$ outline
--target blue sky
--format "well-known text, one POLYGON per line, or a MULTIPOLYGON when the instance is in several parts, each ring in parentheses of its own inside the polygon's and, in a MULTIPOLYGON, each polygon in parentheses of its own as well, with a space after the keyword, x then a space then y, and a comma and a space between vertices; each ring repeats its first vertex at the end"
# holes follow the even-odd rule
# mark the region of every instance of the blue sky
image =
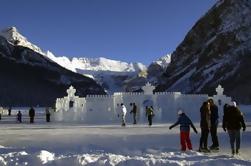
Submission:
POLYGON ((1 29, 11 26, 16 26, 18 30, 32 42, 39 46, 44 50, 49 50, 58 56, 79 57, 103 57, 130 62, 140 62, 147 64, 168 53, 172 53, 198 19, 206 13, 216 2, 216 0, 0 0, 1 4, 0 16, 1 20, 0 25, 1 29))

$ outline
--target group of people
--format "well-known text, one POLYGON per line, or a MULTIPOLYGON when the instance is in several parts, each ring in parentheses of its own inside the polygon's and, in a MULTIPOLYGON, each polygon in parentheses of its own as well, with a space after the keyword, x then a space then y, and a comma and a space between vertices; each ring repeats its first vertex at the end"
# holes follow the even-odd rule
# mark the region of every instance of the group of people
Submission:
MULTIPOLYGON (((35 111, 35 110, 32 106, 29 110, 29 113, 30 123, 34 123, 35 111)), ((22 115, 21 111, 18 111, 17 116, 17 122, 22 123, 22 115)))
MULTIPOLYGON (((200 122, 201 134, 199 148, 199 152, 210 152, 210 150, 219 150, 219 143, 217 134, 217 130, 219 122, 218 107, 214 103, 212 99, 207 100, 209 101, 204 101, 200 109, 200 115, 201 119, 200 122), (210 132, 212 140, 212 144, 208 149, 208 136, 210 132)), ((225 132, 227 131, 229 136, 231 148, 232 155, 239 154, 240 144, 240 131, 242 127, 245 132, 246 128, 243 115, 237 107, 236 102, 232 102, 232 105, 224 104, 224 111, 222 127, 225 132)), ((189 117, 181 110, 179 110, 178 113, 179 116, 177 122, 169 127, 170 131, 174 126, 180 125, 180 136, 181 150, 184 151, 187 149, 192 150, 192 146, 190 138, 190 125, 196 134, 198 133, 194 125, 189 117)))
MULTIPOLYGON (((29 117, 30 123, 34 123, 35 114, 35 110, 32 106, 29 110, 29 117)), ((17 122, 22 123, 22 116, 23 116, 21 112, 22 111, 18 111, 16 115, 16 118, 17 122)), ((45 110, 46 118, 46 122, 50 122, 50 115, 51 115, 48 106, 45 110)), ((11 116, 11 106, 8 110, 8 116, 11 116)))
MULTIPOLYGON (((119 104, 117 104, 117 113, 119 118, 121 114, 121 116, 122 124, 120 125, 125 126, 126 126, 126 119, 127 109, 123 103, 119 104)), ((154 113, 153 106, 146 106, 145 111, 146 116, 148 120, 148 125, 151 126, 152 126, 152 120, 154 116, 154 113)), ((132 108, 130 112, 133 116, 133 124, 137 124, 137 118, 138 110, 136 104, 137 103, 130 103, 130 105, 132 108)))

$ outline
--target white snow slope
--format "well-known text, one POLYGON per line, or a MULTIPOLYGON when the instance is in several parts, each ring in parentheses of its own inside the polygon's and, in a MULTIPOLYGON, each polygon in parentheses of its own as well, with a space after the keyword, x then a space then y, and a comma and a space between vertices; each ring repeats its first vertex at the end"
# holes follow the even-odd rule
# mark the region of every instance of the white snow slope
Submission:
POLYGON ((168 68, 167 67, 171 62, 171 54, 167 54, 167 55, 161 57, 152 63, 155 63, 159 65, 164 69, 168 68))
POLYGON ((25 37, 19 33, 16 27, 11 27, 4 29, 1 31, 0 32, 0 36, 3 36, 8 41, 12 43, 13 44, 17 41, 18 41, 17 45, 23 46, 31 49, 36 52, 41 53, 39 54, 45 55, 43 51, 37 46, 36 45, 29 42, 26 37, 25 37))

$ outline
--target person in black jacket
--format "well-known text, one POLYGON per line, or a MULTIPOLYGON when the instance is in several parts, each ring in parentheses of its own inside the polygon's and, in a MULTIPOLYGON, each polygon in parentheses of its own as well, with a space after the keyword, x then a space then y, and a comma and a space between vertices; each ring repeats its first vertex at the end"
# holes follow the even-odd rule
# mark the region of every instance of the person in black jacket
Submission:
POLYGON ((130 105, 132 106, 132 111, 131 109, 130 114, 133 113, 133 122, 134 120, 133 124, 136 124, 137 123, 136 118, 137 111, 137 107, 135 103, 131 103, 130 105))
POLYGON ((18 111, 17 116, 17 121, 20 123, 22 123, 22 115, 21 111, 18 111))
POLYGON ((232 155, 239 154, 240 144, 240 130, 242 126, 244 132, 246 129, 246 127, 243 116, 239 109, 237 107, 236 102, 231 103, 234 105, 226 107, 225 107, 223 119, 223 130, 225 131, 227 130, 229 135, 231 148, 232 150, 232 155), (236 143, 236 149, 234 145, 234 144, 236 143))
POLYGON ((33 107, 31 107, 29 111, 30 123, 34 123, 35 111, 33 107))
POLYGON ((212 145, 210 147, 211 150, 219 150, 219 143, 217 134, 218 122, 219 117, 218 112, 218 108, 214 103, 213 99, 209 99, 208 102, 210 103, 211 119, 210 117, 211 123, 210 132, 212 140, 212 145))
POLYGON ((211 121, 210 117, 211 115, 210 108, 210 104, 207 100, 205 103, 204 101, 200 109, 201 121, 200 120, 201 133, 200 144, 199 151, 202 152, 209 152, 209 150, 207 146, 208 144, 208 138, 209 130, 211 125, 211 121))

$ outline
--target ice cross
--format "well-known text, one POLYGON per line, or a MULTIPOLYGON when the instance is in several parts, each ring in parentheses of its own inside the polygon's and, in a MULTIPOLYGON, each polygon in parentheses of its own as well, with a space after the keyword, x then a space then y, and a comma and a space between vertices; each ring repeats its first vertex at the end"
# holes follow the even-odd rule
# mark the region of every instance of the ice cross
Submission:
POLYGON ((152 86, 148 81, 145 86, 142 87, 143 90, 145 94, 153 94, 153 90, 155 89, 155 86, 152 86))
POLYGON ((216 88, 217 95, 223 95, 224 89, 224 87, 223 89, 221 85, 217 85, 219 86, 216 88))
POLYGON ((69 97, 71 97, 75 96, 76 90, 73 86, 70 86, 68 90, 67 88, 67 93, 69 97))

